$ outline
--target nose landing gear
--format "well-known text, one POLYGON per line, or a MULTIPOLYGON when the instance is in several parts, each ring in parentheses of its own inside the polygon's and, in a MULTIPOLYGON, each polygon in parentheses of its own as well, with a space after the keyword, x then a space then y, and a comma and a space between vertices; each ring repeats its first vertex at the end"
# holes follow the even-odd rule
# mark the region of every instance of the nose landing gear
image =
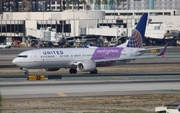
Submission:
POLYGON ((26 75, 28 75, 29 74, 28 70, 23 73, 26 75))
POLYGON ((23 70, 25 75, 28 75, 29 73, 27 68, 20 68, 20 70, 23 70))

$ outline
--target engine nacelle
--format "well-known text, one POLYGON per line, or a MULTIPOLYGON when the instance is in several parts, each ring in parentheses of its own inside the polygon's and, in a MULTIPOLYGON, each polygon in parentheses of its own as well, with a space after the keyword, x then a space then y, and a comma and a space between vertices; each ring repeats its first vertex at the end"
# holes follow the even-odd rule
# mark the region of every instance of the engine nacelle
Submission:
POLYGON ((49 71, 57 71, 61 68, 46 68, 48 69, 44 69, 42 70, 49 71))
POLYGON ((96 69, 96 65, 95 62, 91 61, 86 61, 82 62, 79 62, 77 65, 77 69, 80 71, 94 71, 96 69))

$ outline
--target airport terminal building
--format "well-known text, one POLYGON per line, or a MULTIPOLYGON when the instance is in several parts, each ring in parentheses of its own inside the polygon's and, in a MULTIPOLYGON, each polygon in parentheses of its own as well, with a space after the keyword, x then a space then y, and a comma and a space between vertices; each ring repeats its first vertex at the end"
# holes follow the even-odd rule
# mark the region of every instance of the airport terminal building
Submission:
MULTIPOLYGON (((179 15, 179 10, 139 10, 141 11, 133 10, 128 10, 128 12, 125 10, 103 10, 99 11, 83 10, 77 11, 79 10, 66 10, 68 11, 60 12, 4 12, 0 17, 0 24, 0 39, 1 43, 5 40, 10 40, 17 39, 22 41, 24 40, 28 37, 32 37, 43 38, 45 37, 44 33, 41 32, 37 33, 36 30, 52 30, 55 32, 61 33, 63 32, 65 36, 73 36, 92 35, 92 34, 96 35, 97 31, 93 31, 95 32, 90 34, 89 29, 96 28, 100 28, 104 26, 111 28, 116 28, 114 29, 118 31, 115 34, 112 30, 112 36, 116 36, 121 34, 122 32, 122 28, 128 28, 128 31, 126 35, 130 35, 131 30, 133 29, 135 25, 138 21, 140 17, 144 12, 148 12, 149 14, 149 21, 154 22, 161 22, 166 24, 170 24, 177 29, 180 30, 179 25, 180 27, 179 20, 180 16, 179 15), (120 29, 115 29, 118 28, 120 29)), ((103 35, 103 31, 102 33, 98 34, 99 35, 103 35)))
POLYGON ((180 25, 179 21, 180 15, 180 10, 178 10, 180 5, 180 1, 176 0, 171 0, 171 2, 164 0, 128 0, 115 5, 115 0, 113 4, 105 4, 101 3, 100 5, 95 4, 96 0, 91 4, 90 0, 86 1, 86 4, 81 3, 77 4, 73 4, 72 2, 69 2, 68 9, 63 10, 67 4, 63 4, 63 0, 61 4, 59 0, 50 1, 46 0, 46 1, 41 0, 37 1, 32 0, 32 2, 18 0, 15 2, 10 0, 8 1, 4 0, 0 2, 0 11, 4 11, 0 16, 0 43, 6 42, 10 42, 14 40, 19 40, 23 42, 30 38, 38 38, 43 40, 47 40, 56 41, 55 37, 54 37, 56 33, 62 34, 69 37, 79 37, 89 35, 94 36, 92 35, 110 37, 126 36, 130 36, 132 30, 135 26, 141 16, 145 12, 149 12, 148 23, 157 23, 164 24, 168 25, 169 29, 178 30, 180 31, 180 25), (87 5, 90 5, 90 9, 87 10, 87 5), (29 4, 28 7, 25 5, 29 4))

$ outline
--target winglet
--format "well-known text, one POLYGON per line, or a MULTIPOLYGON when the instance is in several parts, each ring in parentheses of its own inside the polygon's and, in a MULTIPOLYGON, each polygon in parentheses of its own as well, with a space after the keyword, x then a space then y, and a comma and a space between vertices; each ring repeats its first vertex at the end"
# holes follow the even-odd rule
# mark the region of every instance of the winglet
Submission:
POLYGON ((167 47, 169 43, 167 43, 164 48, 161 52, 161 53, 156 56, 161 56, 166 59, 167 59, 164 55, 166 51, 167 47))
POLYGON ((37 47, 37 49, 40 49, 40 42, 39 40, 37 47))

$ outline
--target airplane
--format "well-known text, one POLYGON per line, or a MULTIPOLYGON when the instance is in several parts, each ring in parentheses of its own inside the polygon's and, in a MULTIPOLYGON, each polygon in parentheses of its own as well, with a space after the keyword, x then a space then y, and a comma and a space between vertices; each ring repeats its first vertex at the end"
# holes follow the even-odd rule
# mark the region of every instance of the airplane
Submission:
POLYGON ((47 71, 56 71, 60 69, 61 68, 70 68, 69 71, 70 74, 76 74, 78 69, 78 71, 88 71, 92 74, 97 74, 98 72, 97 67, 108 66, 121 65, 123 64, 139 58, 150 58, 154 57, 163 56, 166 50, 167 44, 165 47, 163 51, 158 55, 142 56, 146 51, 150 51, 152 49, 147 49, 143 48, 143 43, 144 37, 147 21, 148 13, 144 13, 139 21, 139 22, 136 27, 133 31, 131 36, 128 42, 118 46, 114 47, 108 47, 86 48, 45 48, 47 49, 40 48, 32 50, 25 51, 17 55, 17 57, 13 59, 12 63, 19 67, 21 70, 25 71, 25 75, 29 75, 28 69, 43 69, 47 71))

